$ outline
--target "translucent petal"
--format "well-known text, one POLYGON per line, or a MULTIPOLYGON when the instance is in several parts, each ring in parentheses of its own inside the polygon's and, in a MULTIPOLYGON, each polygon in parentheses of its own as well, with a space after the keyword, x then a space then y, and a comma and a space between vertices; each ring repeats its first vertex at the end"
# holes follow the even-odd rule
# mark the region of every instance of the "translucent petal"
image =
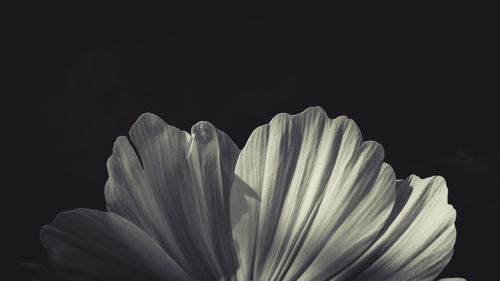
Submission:
POLYGON ((172 258, 189 274, 195 278, 221 280, 233 275, 237 266, 231 236, 229 209, 229 199, 230 189, 234 176, 234 169, 239 150, 226 134, 218 130, 207 122, 200 122, 193 126, 191 135, 167 124, 155 115, 147 113, 142 115, 130 130, 130 138, 137 152, 126 137, 119 137, 115 143, 113 154, 108 161, 109 178, 105 190, 106 200, 109 211, 117 213, 133 222, 153 237, 172 258))

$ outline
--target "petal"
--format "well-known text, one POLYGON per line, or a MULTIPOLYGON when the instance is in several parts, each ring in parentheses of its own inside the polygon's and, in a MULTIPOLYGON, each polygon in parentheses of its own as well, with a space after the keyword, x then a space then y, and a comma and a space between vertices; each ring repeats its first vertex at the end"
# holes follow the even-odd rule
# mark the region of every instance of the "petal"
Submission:
POLYGON ((111 213, 85 209, 78 209, 60 213, 51 224, 43 227, 40 234, 42 245, 48 250, 48 254, 51 265, 64 280, 184 280, 192 280, 161 248, 150 236, 130 222, 119 216, 111 213))
POLYGON ((452 206, 447 203, 447 188, 444 179, 438 176, 425 179, 412 175, 403 181, 399 181, 397 185, 397 197, 394 209, 378 239, 363 256, 343 272, 343 274, 331 280, 344 280, 354 275, 354 280, 419 280, 434 280, 451 259, 456 236, 456 232, 454 224, 456 213, 452 206))
POLYGON ((439 281, 466 281, 466 279, 462 278, 442 278, 444 279, 439 279, 439 281))
POLYGON ((315 107, 294 116, 279 113, 269 124, 256 129, 241 152, 236 167, 236 177, 231 196, 231 223, 241 266, 237 278, 244 280, 324 280, 340 271, 363 253, 372 243, 391 211, 395 198, 395 178, 391 167, 383 162, 383 148, 375 142, 363 142, 359 130, 354 122, 344 117, 329 119, 321 108, 315 107))
POLYGON ((189 274, 195 278, 211 278, 219 281, 233 275, 236 267, 236 260, 231 235, 229 208, 229 194, 234 175, 234 168, 239 150, 229 137, 207 122, 200 122, 193 126, 191 135, 167 124, 155 115, 147 113, 142 115, 130 130, 130 137, 137 150, 138 155, 125 136, 118 138, 113 149, 113 154, 108 161, 109 180, 106 185, 105 193, 108 210, 116 213, 132 221, 159 242, 163 249, 189 274))

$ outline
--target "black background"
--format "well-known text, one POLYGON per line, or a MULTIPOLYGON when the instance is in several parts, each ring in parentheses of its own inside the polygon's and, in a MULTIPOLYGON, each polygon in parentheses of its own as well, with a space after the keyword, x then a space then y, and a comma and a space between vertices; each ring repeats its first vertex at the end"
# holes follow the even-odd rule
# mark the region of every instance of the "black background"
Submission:
MULTIPOLYGON (((382 142, 386 152, 386 161, 394 167, 398 179, 414 174, 424 177, 438 174, 446 178, 449 189, 449 201, 457 210, 457 240, 454 257, 441 276, 458 276, 474 280, 496 276, 498 245, 498 177, 500 154, 498 139, 498 47, 493 8, 457 4, 424 6, 292 7, 288 5, 272 7, 237 7, 225 5, 178 7, 121 5, 95 7, 54 5, 15 7, 8 25, 13 49, 8 53, 11 73, 21 74, 11 81, 16 84, 6 101, 8 115, 4 133, 6 162, 9 168, 7 185, 8 227, 9 268, 20 269, 15 265, 22 260, 46 264, 45 254, 38 240, 39 227, 50 222, 58 212, 79 207, 105 209, 103 189, 107 176, 105 164, 117 136, 124 135, 141 112, 153 112, 171 124, 187 131, 198 120, 207 120, 230 135, 240 149, 254 128, 267 122, 278 112, 297 113, 312 105, 321 105, 331 118, 344 114, 356 121, 365 138, 382 142)), ((27 273, 16 272, 20 280, 29 280, 27 273)))

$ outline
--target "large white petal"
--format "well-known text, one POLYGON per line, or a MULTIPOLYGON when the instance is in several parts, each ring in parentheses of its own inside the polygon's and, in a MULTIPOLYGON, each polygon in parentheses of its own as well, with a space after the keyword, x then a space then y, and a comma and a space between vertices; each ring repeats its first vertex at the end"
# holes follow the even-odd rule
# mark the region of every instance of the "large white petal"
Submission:
POLYGON ((238 275, 239 280, 323 280, 336 274, 359 257, 373 242, 391 211, 395 198, 395 178, 391 167, 383 162, 383 148, 375 142, 364 142, 355 123, 345 117, 329 119, 320 107, 308 109, 297 115, 279 114, 267 125, 259 127, 254 131, 240 154, 236 167, 236 178, 231 195, 231 223, 241 266, 238 275))
POLYGON ((361 258, 344 271, 342 275, 331 280, 343 280, 347 277, 355 276, 354 280, 434 280, 448 263, 451 258, 456 237, 456 232, 454 224, 456 213, 453 207, 447 203, 447 188, 444 179, 438 176, 422 179, 413 175, 403 181, 399 181, 397 185, 397 197, 395 207, 385 226, 384 230, 377 240, 361 258))
POLYGON ((83 280, 103 281, 114 280, 134 281, 141 280, 156 280, 160 281, 173 280, 192 280, 162 249, 149 235, 130 222, 116 214, 94 210, 78 209, 60 213, 51 224, 43 227, 40 234, 42 245, 46 247, 51 265, 64 280, 78 281, 83 280))
POLYGON ((229 212, 229 199, 230 189, 234 176, 234 168, 239 150, 227 135, 217 129, 207 122, 200 122, 193 126, 191 135, 167 124, 155 115, 148 113, 142 115, 130 130, 130 137, 137 150, 138 156, 126 137, 118 138, 113 149, 113 154, 108 161, 109 180, 106 185, 105 193, 108 210, 119 214, 135 223, 158 241, 164 250, 187 272, 195 278, 221 280, 233 274, 237 264, 232 243, 229 212))

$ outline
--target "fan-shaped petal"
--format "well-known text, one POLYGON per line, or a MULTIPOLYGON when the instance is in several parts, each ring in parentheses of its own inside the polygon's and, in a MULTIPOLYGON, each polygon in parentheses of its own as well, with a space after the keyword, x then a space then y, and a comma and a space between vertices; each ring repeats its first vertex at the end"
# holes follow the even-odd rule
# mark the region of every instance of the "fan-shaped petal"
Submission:
POLYGON ((120 280, 156 280, 160 281, 173 280, 193 280, 175 263, 149 235, 127 220, 113 213, 82 209, 60 213, 51 224, 43 227, 40 236, 42 245, 47 248, 51 265, 64 280, 73 281, 87 280, 97 281, 120 280))
POLYGON ((397 197, 395 206, 383 230, 374 244, 354 263, 333 280, 344 280, 349 277, 355 280, 434 280, 448 263, 452 255, 456 236, 456 232, 454 224, 456 213, 453 207, 447 203, 447 188, 444 179, 438 176, 422 179, 413 175, 402 181, 398 181, 397 188, 397 197))
POLYGON ((383 148, 375 142, 364 142, 355 123, 345 117, 329 119, 320 107, 310 108, 295 116, 280 113, 268 124, 255 129, 241 153, 236 166, 236 179, 231 192, 231 220, 235 242, 240 260, 238 280, 323 280, 335 275, 355 260, 371 245, 390 213, 395 199, 395 178, 391 167, 383 162, 383 148))
POLYGON ((232 241, 229 214, 229 199, 230 189, 234 176, 234 169, 239 150, 227 135, 217 129, 207 122, 200 122, 193 126, 191 135, 167 124, 155 115, 148 113, 142 115, 130 130, 130 138, 137 152, 126 137, 119 137, 115 143, 112 156, 108 160, 109 177, 105 190, 106 201, 109 211, 119 214, 133 222, 154 238, 162 247, 186 272, 195 278, 204 279, 223 280, 234 274, 236 266, 232 241))

